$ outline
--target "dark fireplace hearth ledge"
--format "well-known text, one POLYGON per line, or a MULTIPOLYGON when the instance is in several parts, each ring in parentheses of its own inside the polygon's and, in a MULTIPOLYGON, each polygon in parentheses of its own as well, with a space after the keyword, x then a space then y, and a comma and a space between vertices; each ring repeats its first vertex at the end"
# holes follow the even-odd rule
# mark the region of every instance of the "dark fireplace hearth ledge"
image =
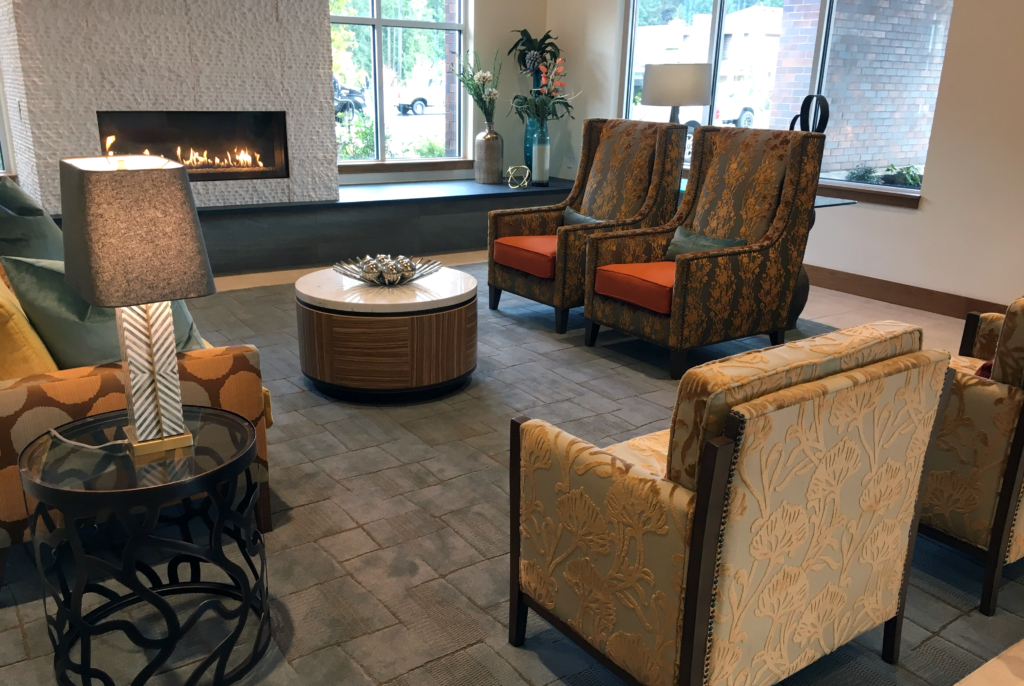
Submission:
MULTIPOLYGON (((199 217, 248 213, 285 212, 338 208, 346 206, 359 206, 435 200, 455 200, 461 197, 479 199, 494 197, 505 199, 514 196, 543 196, 548 195, 565 196, 573 186, 573 181, 551 177, 549 187, 530 187, 523 189, 513 189, 504 184, 498 185, 478 184, 471 179, 412 182, 376 183, 345 185, 339 187, 339 199, 335 201, 309 201, 203 206, 197 208, 199 217)), ((53 219, 60 225, 61 214, 52 214, 53 219)))
POLYGON ((367 254, 390 253, 416 256, 487 249, 488 211, 556 204, 567 198, 573 183, 563 179, 552 179, 547 188, 510 189, 505 185, 480 185, 471 180, 456 180, 352 185, 340 187, 337 201, 321 202, 287 202, 198 208, 209 257, 215 276, 311 267, 367 254))
POLYGON ((478 199, 494 197, 565 195, 573 187, 573 180, 551 178, 549 187, 529 187, 525 189, 512 189, 505 184, 499 185, 478 184, 470 179, 413 182, 375 183, 345 185, 339 186, 339 199, 335 201, 322 201, 199 207, 199 217, 248 212, 291 211, 306 209, 322 209, 343 206, 362 206, 386 203, 419 202, 433 200, 456 200, 463 197, 478 199))

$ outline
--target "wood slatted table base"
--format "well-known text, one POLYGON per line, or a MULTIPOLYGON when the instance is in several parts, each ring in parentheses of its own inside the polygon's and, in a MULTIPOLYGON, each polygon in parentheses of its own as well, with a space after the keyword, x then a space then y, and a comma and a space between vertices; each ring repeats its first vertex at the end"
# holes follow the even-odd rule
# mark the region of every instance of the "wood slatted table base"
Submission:
POLYGON ((474 297, 465 303, 447 309, 400 315, 365 315, 331 312, 308 306, 300 301, 296 301, 301 371, 325 390, 341 393, 389 393, 441 389, 467 379, 477 365, 477 301, 474 297))

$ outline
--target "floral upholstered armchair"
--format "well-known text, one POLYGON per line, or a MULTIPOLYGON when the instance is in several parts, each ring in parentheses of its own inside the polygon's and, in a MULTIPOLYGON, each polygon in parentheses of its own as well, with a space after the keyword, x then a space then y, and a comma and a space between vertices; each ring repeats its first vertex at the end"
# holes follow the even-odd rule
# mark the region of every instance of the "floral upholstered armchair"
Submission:
POLYGON ((1020 422, 1024 399, 1024 297, 1011 304, 1005 315, 971 313, 967 318, 959 355, 950 362, 956 373, 949 404, 942 418, 938 439, 926 455, 927 491, 922 514, 922 532, 980 557, 986 563, 980 610, 990 616, 995 613, 1003 565, 1024 558, 1024 525, 1019 516, 1024 444, 1024 423, 1020 422))
MULTIPOLYGON (((28 515, 17 463, 21 450, 30 442, 47 431, 74 420, 126 407, 124 379, 121 363, 54 371, 0 381, 0 583, 3 579, 4 566, 11 546, 29 540, 28 515)), ((179 353, 178 359, 182 396, 184 404, 221 408, 242 415, 256 426, 257 450, 254 474, 261 487, 256 512, 258 528, 265 533, 271 530, 269 478, 266 431, 271 422, 269 393, 262 387, 259 352, 253 346, 232 346, 179 353)))
POLYGON ((689 182, 676 215, 658 227, 590 236, 587 246, 585 313, 587 320, 586 345, 594 346, 600 325, 606 326, 670 348, 672 352, 672 378, 681 378, 688 349, 757 334, 769 333, 773 343, 781 343, 784 330, 796 324, 790 321, 790 307, 799 279, 806 242, 814 219, 814 203, 825 139, 818 133, 711 127, 699 127, 694 134, 689 182), (668 261, 665 254, 677 227, 712 238, 744 239, 748 244, 705 252, 683 253, 668 261))
POLYGON ((566 333, 569 309, 584 305, 584 272, 587 236, 596 233, 659 226, 672 216, 677 207, 686 139, 686 126, 622 120, 588 119, 584 124, 580 161, 574 186, 567 199, 554 206, 493 211, 489 213, 488 240, 489 309, 497 309, 501 293, 505 290, 554 307, 557 333, 566 333), (595 222, 566 226, 565 214, 567 208, 595 222))
POLYGON ((897 662, 911 555, 918 521, 922 468, 936 417, 951 382, 948 353, 921 350, 921 329, 896 322, 879 322, 724 359, 692 368, 682 380, 670 429, 600 449, 542 421, 518 418, 512 422, 510 464, 512 553, 509 641, 522 646, 530 608, 585 647, 628 684, 697 686, 772 685, 871 628, 884 624, 883 658, 897 662))

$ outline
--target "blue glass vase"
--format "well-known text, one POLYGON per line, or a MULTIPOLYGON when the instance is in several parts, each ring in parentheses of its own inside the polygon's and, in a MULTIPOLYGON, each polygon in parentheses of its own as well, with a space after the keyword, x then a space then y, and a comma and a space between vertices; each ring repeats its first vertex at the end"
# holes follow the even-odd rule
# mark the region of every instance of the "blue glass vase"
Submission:
MULTIPOLYGON (((539 122, 534 119, 527 119, 524 134, 524 164, 532 170, 533 168, 533 144, 535 136, 540 126, 539 122)), ((541 75, 539 71, 533 74, 533 90, 541 88, 541 75)))

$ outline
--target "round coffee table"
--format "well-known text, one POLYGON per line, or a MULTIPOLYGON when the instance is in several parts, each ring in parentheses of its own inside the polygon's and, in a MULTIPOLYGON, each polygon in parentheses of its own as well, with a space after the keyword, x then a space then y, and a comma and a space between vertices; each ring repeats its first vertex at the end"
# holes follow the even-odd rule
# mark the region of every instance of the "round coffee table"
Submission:
POLYGON ((133 685, 146 682, 173 656, 180 643, 206 652, 204 659, 187 669, 191 684, 204 676, 218 686, 234 682, 250 671, 270 646, 271 622, 263 538, 254 525, 259 486, 249 469, 257 453, 255 427, 243 417, 221 409, 184 406, 184 420, 193 438, 192 446, 144 456, 133 455, 125 437, 128 415, 124 409, 72 421, 28 443, 18 459, 21 481, 31 509, 29 521, 38 566, 46 593, 45 604, 57 683, 115 683, 110 674, 134 673, 133 685), (168 534, 177 528, 180 538, 168 534))
POLYGON ((373 286, 342 276, 330 268, 311 273, 295 282, 301 371, 323 392, 342 398, 376 400, 389 396, 394 399, 446 393, 464 385, 477 365, 477 280, 469 274, 444 267, 437 272, 400 287, 373 286))

